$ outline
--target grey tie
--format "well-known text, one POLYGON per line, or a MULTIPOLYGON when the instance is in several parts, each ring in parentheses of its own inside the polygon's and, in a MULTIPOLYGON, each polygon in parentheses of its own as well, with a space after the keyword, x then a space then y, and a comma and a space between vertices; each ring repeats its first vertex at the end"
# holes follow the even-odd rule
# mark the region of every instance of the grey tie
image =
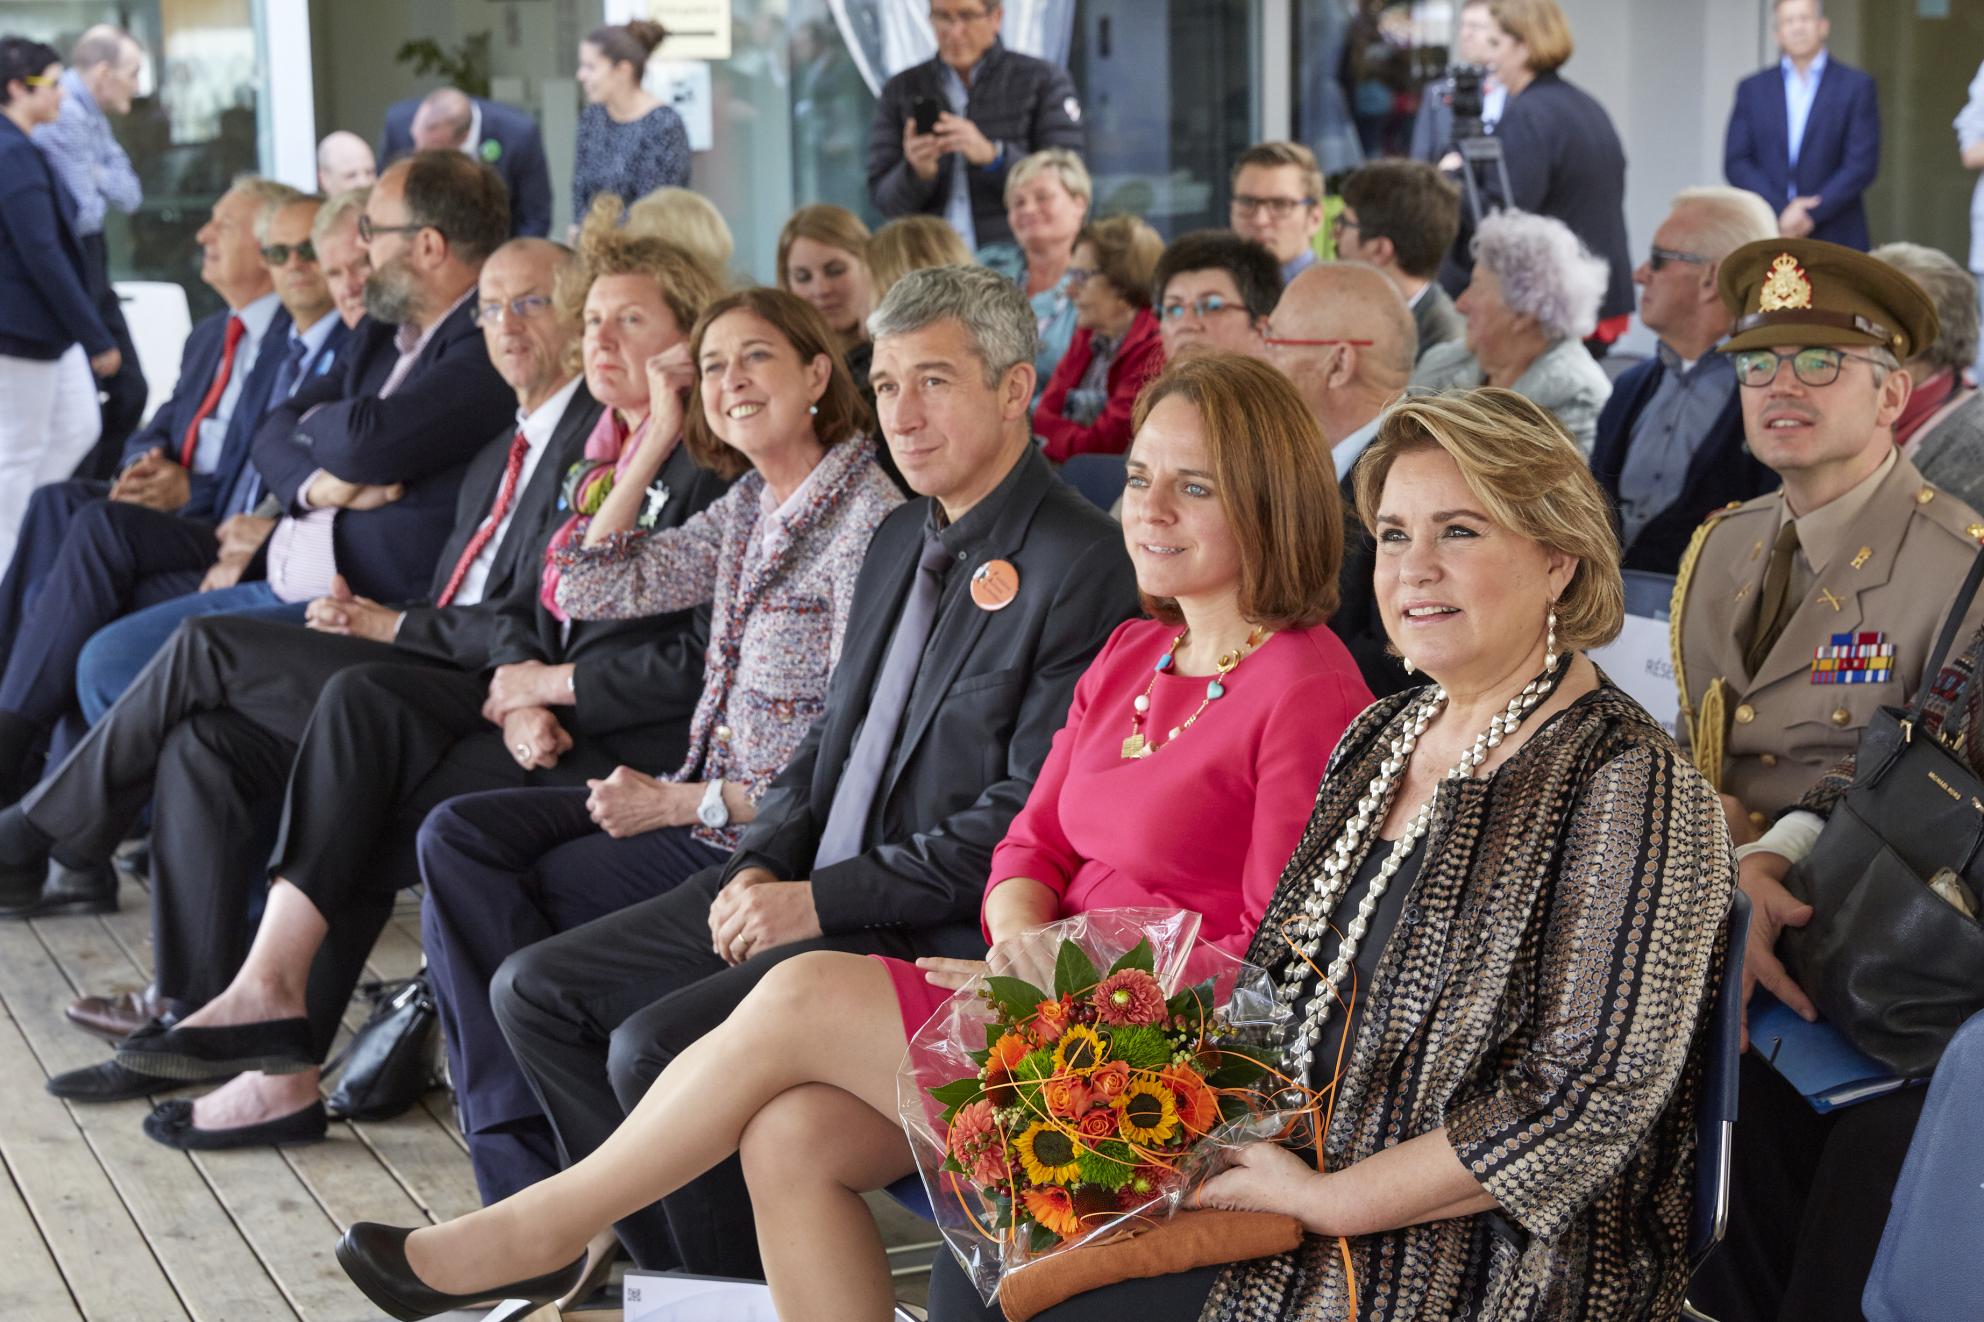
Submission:
POLYGON ((815 858, 816 870, 862 853, 867 826, 933 626, 951 553, 934 533, 926 532, 918 568, 872 691, 868 712, 835 792, 815 858))

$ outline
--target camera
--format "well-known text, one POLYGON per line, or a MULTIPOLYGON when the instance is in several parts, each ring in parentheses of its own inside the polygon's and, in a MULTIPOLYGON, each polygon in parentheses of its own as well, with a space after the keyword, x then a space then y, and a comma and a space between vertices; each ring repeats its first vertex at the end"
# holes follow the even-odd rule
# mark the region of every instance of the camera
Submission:
POLYGON ((1456 142, 1486 136, 1483 123, 1484 101, 1484 84, 1489 72, 1484 66, 1469 64, 1449 65, 1446 76, 1450 86, 1448 99, 1453 117, 1453 135, 1456 142))

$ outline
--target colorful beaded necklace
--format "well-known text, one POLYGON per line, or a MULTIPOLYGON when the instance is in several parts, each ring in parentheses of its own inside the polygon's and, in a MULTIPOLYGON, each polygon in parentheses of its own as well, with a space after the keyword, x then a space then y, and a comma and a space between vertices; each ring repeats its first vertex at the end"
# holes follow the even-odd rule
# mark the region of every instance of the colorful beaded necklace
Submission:
POLYGON ((1132 733, 1122 744, 1121 755, 1123 759, 1137 759, 1151 756, 1190 729, 1211 703, 1225 695, 1225 681, 1245 657, 1261 646, 1272 632, 1257 626, 1241 646, 1217 657, 1216 674, 1208 680, 1204 696, 1196 710, 1182 722, 1169 730, 1163 743, 1154 743, 1146 739, 1143 727, 1151 707, 1151 697, 1158 677, 1174 668, 1176 651, 1189 637, 1189 627, 1176 635, 1154 666, 1152 676, 1145 690, 1133 700, 1132 733))

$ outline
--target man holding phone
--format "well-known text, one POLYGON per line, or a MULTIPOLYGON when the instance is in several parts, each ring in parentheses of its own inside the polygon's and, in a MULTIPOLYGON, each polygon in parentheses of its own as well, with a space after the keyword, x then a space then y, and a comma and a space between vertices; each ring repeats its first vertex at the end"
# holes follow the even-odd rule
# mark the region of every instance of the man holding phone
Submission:
POLYGON ((949 220, 970 249, 1013 239, 1005 214, 1004 189, 1007 170, 1026 155, 1049 147, 1084 148, 1080 103, 1067 71, 1041 60, 1006 50, 999 37, 1003 6, 996 0, 931 0, 930 19, 939 45, 936 57, 891 77, 879 99, 868 152, 868 177, 873 203, 887 218, 926 212, 949 220))

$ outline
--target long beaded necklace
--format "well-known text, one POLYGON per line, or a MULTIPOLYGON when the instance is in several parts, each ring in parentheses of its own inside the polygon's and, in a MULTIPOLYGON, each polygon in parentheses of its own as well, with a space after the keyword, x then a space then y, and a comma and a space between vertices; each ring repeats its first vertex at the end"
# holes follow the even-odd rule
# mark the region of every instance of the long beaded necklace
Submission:
POLYGON ((1201 703, 1183 722, 1169 730, 1162 744, 1148 741, 1142 729, 1151 707, 1151 696, 1159 676, 1174 668, 1176 651, 1189 637, 1189 627, 1177 634, 1155 664, 1151 678, 1144 691, 1133 700, 1132 733, 1122 744, 1121 755, 1125 760, 1146 758, 1173 742, 1194 725, 1210 704, 1225 695, 1225 681, 1241 662, 1271 636, 1271 632, 1256 626, 1242 645, 1219 656, 1216 661, 1216 674, 1209 679, 1201 703))
MULTIPOLYGON (((1365 839, 1388 816, 1417 743, 1448 698, 1444 688, 1436 686, 1411 708, 1342 832, 1325 855, 1321 869, 1309 879, 1309 894, 1285 931, 1298 956, 1290 961, 1277 994, 1284 1003, 1296 1005, 1330 927, 1328 922, 1353 882, 1365 839)), ((1343 933, 1338 952, 1310 997, 1299 1036, 1290 1040, 1294 1078, 1307 1079, 1323 1024, 1328 1020, 1383 895, 1429 827, 1436 795, 1428 795, 1393 846, 1343 933)), ((1517 694, 1442 779, 1470 780, 1479 766, 1555 688, 1560 679, 1554 613, 1550 619, 1544 670, 1517 694)))

